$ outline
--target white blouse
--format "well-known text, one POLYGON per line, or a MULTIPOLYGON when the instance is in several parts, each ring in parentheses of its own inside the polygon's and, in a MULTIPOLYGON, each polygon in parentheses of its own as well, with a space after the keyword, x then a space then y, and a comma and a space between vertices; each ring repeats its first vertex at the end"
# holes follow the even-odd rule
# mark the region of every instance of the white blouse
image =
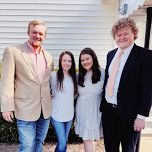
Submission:
POLYGON ((50 81, 50 89, 51 87, 53 97, 52 102, 52 110, 51 117, 55 120, 61 122, 66 122, 72 120, 74 115, 74 87, 72 79, 70 76, 65 76, 63 82, 63 90, 59 90, 57 87, 57 76, 56 72, 52 72, 51 74, 50 81))

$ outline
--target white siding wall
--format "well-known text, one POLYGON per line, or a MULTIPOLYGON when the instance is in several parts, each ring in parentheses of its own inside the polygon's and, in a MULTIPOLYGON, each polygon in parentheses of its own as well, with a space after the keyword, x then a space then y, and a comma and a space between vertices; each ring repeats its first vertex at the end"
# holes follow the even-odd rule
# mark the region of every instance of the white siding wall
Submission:
POLYGON ((67 49, 73 52, 77 61, 78 61, 79 52, 85 47, 90 47, 95 50, 98 56, 101 65, 105 65, 105 57, 108 50, 113 48, 113 41, 110 33, 111 27, 115 19, 117 12, 117 0, 43 0, 1 0, 0 3, 0 50, 2 55, 3 50, 6 46, 14 44, 23 43, 27 40, 27 34, 26 34, 28 22, 31 20, 39 18, 45 20, 47 23, 48 29, 47 38, 44 44, 44 46, 53 56, 55 60, 55 65, 57 65, 58 56, 63 50, 67 49))
POLYGON ((141 16, 137 16, 133 14, 133 15, 130 16, 136 21, 137 26, 139 30, 138 39, 137 37, 136 44, 141 46, 144 47, 145 39, 146 24, 146 11, 145 14, 144 14, 141 16))

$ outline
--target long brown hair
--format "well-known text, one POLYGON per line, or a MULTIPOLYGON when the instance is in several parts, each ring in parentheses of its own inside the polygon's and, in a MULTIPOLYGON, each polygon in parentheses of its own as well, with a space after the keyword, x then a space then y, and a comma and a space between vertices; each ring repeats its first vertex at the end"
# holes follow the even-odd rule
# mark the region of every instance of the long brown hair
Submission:
POLYGON ((74 88, 74 94, 78 93, 77 92, 77 82, 76 75, 75 62, 73 54, 69 51, 65 51, 61 53, 59 59, 59 68, 57 72, 57 83, 58 89, 62 91, 63 89, 63 83, 64 77, 62 65, 62 59, 63 55, 67 54, 71 57, 72 63, 71 67, 68 72, 69 72, 69 74, 71 77, 73 82, 74 88))
POLYGON ((78 80, 78 84, 83 87, 85 87, 84 84, 84 77, 86 74, 87 70, 83 68, 82 64, 81 63, 81 55, 87 54, 91 56, 93 61, 93 64, 91 68, 92 72, 93 72, 92 77, 92 83, 98 83, 96 82, 100 81, 101 72, 100 71, 99 66, 100 68, 97 57, 94 51, 90 48, 85 48, 80 52, 79 61, 79 71, 78 80))

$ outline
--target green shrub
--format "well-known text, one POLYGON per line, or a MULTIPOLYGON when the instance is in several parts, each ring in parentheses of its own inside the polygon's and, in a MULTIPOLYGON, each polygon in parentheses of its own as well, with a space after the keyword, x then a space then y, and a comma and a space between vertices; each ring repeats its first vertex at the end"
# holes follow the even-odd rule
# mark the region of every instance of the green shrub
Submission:
POLYGON ((17 142, 18 138, 18 135, 16 127, 16 122, 14 121, 13 123, 9 123, 3 120, 1 115, 0 117, 0 143, 3 142, 17 142))
MULTIPOLYGON (((12 122, 14 123, 9 123, 3 120, 2 116, 0 114, 0 143, 9 142, 7 143, 18 142, 18 133, 16 123, 16 121, 12 122)), ((46 142, 56 142, 56 139, 54 130, 52 126, 50 125, 46 139, 46 142)), ((81 140, 76 134, 75 136, 74 127, 73 125, 71 128, 71 130, 69 136, 69 142, 80 142, 81 140)))

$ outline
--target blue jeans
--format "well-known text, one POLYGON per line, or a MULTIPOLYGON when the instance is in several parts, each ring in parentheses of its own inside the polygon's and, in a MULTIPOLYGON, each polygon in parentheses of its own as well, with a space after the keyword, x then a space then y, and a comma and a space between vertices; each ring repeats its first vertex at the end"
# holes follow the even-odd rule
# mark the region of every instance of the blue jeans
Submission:
POLYGON ((17 120, 17 124, 19 136, 19 140, 20 144, 19 148, 19 152, 42 152, 42 146, 46 137, 48 130, 50 122, 50 118, 46 119, 44 119, 40 117, 37 121, 29 121, 17 120))
POLYGON ((68 139, 68 137, 72 123, 72 120, 67 122, 59 122, 55 120, 51 117, 51 121, 56 133, 57 138, 58 142, 56 147, 55 152, 66 152, 66 146, 68 139))

